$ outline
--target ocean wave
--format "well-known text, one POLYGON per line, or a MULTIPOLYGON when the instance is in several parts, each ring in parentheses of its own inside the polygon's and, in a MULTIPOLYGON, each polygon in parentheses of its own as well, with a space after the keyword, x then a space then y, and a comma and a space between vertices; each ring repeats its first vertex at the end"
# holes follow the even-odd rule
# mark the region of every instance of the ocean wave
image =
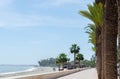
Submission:
POLYGON ((31 67, 33 68, 30 68, 24 71, 33 71, 37 69, 36 67, 31 67))
POLYGON ((26 75, 33 74, 42 73, 53 72, 53 68, 51 67, 31 67, 31 68, 21 71, 10 72, 4 73, 0 73, 0 77, 9 77, 13 76, 26 75))
POLYGON ((7 72, 6 70, 6 72, 2 72, 0 73, 0 77, 8 76, 17 75, 22 74, 20 73, 24 74, 25 73, 34 71, 36 68, 34 67, 30 67, 20 70, 15 71, 17 70, 15 70, 7 72))

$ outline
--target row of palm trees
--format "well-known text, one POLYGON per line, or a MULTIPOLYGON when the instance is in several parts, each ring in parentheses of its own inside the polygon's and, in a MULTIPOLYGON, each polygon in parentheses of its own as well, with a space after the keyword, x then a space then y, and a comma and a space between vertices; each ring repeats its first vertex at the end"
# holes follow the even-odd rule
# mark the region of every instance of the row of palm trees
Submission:
MULTIPOLYGON (((76 59, 79 63, 79 68, 80 66, 80 61, 83 60, 84 60, 84 58, 82 54, 80 53, 79 52, 80 48, 81 47, 77 46, 77 44, 72 44, 71 48, 70 46, 70 51, 73 55, 74 53, 74 68, 76 68, 76 59)), ((69 63, 70 59, 70 57, 69 59, 65 53, 61 53, 61 55, 60 53, 56 59, 56 64, 58 64, 59 68, 60 71, 60 67, 61 65, 63 70, 64 68, 63 69, 64 65, 69 63)))
POLYGON ((118 78, 117 73, 117 37, 118 39, 118 62, 120 65, 120 0, 95 0, 95 4, 94 2, 93 5, 88 5, 88 11, 80 11, 80 14, 91 20, 94 24, 90 24, 88 25, 86 33, 90 34, 89 35, 89 42, 93 44, 93 45, 92 49, 96 52, 97 62, 97 66, 98 78, 101 79, 116 79, 118 78))

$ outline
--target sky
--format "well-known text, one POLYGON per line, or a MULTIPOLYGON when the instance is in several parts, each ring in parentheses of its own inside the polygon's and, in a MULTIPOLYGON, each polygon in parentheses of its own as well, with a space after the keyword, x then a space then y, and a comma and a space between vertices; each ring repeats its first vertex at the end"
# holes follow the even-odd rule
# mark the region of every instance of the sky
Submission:
POLYGON ((72 59, 73 61, 73 54, 70 53, 70 48, 72 44, 76 44, 80 46, 80 53, 82 53, 83 54, 85 59, 90 59, 91 57, 94 53, 91 48, 92 45, 88 43, 88 36, 85 32, 85 27, 92 21, 90 21, 79 14, 80 9, 81 10, 87 10, 87 4, 91 4, 95 1, 93 0, 0 0, 0 64, 27 64, 25 65, 32 64, 37 64, 38 61, 44 59, 52 57, 56 58, 60 53, 66 53, 68 57, 72 59))

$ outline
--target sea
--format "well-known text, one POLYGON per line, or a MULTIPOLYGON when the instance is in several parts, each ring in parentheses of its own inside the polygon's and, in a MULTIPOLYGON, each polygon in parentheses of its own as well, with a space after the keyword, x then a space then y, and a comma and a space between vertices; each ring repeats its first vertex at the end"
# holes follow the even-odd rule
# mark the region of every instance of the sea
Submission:
POLYGON ((13 72, 24 71, 31 70, 35 68, 35 66, 29 65, 0 65, 0 73, 6 73, 13 72))

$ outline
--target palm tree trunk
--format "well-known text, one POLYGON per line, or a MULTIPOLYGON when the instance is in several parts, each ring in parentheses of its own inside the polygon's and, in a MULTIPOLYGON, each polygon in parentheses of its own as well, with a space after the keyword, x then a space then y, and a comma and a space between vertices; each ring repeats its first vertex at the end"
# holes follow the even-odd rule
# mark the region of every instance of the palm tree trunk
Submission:
POLYGON ((118 8, 118 57, 119 69, 119 79, 120 79, 120 0, 117 0, 118 8))
MULTIPOLYGON (((105 61, 104 63, 105 59, 105 50, 104 52, 105 48, 105 44, 104 46, 105 40, 105 34, 104 36, 105 28, 105 22, 104 22, 103 23, 103 25, 101 35, 102 39, 101 37, 102 43, 102 53, 101 51, 102 55, 102 66, 101 75, 101 79, 105 79, 105 61)), ((103 2, 103 7, 105 6, 105 2, 103 2)), ((104 13, 105 10, 103 8, 103 13, 104 13)), ((103 14, 103 16, 104 17, 105 17, 105 14, 103 14)), ((103 19, 103 22, 104 20, 104 18, 103 19)))
POLYGON ((105 27, 104 31, 105 29, 104 33, 105 37, 103 38, 105 39, 104 46, 105 47, 104 49, 104 53, 105 55, 104 56, 105 60, 104 58, 105 62, 104 64, 105 74, 104 72, 105 76, 105 79, 117 79, 117 53, 116 55, 117 49, 116 51, 117 45, 117 5, 116 0, 106 0, 104 9, 105 11, 104 10, 105 18, 104 16, 105 21, 104 19, 105 26, 103 27, 105 27))
POLYGON ((102 53, 101 51, 102 57, 102 64, 101 75, 101 79, 105 79, 104 72, 105 72, 104 69, 104 25, 103 23, 102 33, 101 34, 102 46, 101 45, 102 49, 102 53))
POLYGON ((79 63, 79 68, 81 68, 80 64, 80 60, 79 63))
POLYGON ((64 70, 64 64, 62 64, 62 70, 64 70))
POLYGON ((69 67, 69 60, 67 63, 67 70, 69 67))
POLYGON ((76 54, 74 52, 74 70, 76 67, 76 54))
POLYGON ((101 31, 97 26, 96 31, 96 48, 97 60, 97 67, 98 79, 101 79, 101 66, 102 62, 101 59, 102 59, 101 56, 102 58, 101 53, 101 35, 100 37, 101 33, 101 31))
POLYGON ((99 51, 98 49, 99 53, 99 65, 100 69, 99 67, 99 73, 98 78, 101 79, 101 76, 102 72, 101 74, 102 68, 102 49, 101 44, 102 46, 101 41, 102 41, 101 38, 101 33, 99 36, 99 51))
POLYGON ((60 70, 60 63, 59 65, 59 72, 60 70))
MULTIPOLYGON (((102 73, 102 39, 101 41, 102 37, 101 32, 102 29, 97 28, 101 26, 98 26, 96 29, 96 47, 97 61, 97 65, 96 63, 97 67, 98 79, 101 79, 102 73)), ((101 2, 102 4, 104 0, 95 0, 96 3, 100 3, 101 2)))

